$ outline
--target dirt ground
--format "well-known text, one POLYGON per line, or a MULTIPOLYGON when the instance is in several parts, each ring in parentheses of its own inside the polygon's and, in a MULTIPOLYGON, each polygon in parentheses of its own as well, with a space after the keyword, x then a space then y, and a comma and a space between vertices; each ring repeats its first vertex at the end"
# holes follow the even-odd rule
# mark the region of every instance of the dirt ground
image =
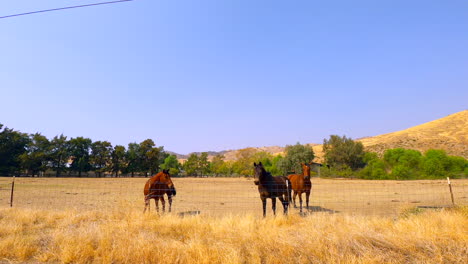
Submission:
MULTIPOLYGON (((393 216, 407 209, 416 207, 427 208, 449 207, 452 203, 447 180, 393 181, 375 181, 340 179, 328 179, 312 178, 313 185, 309 209, 304 209, 305 213, 339 213, 363 215, 376 215, 393 216)), ((143 197, 143 186, 148 178, 16 178, 13 201, 13 206, 19 208, 26 208, 56 210, 74 209, 78 211, 87 210, 120 210, 124 211, 143 210, 144 206, 143 197)), ((184 214, 207 214, 211 215, 246 214, 256 214, 261 215, 261 203, 258 192, 257 187, 250 178, 172 178, 177 190, 172 207, 173 213, 184 214)), ((452 180, 455 204, 468 205, 468 180, 452 180)), ((0 208, 10 207, 11 182, 12 178, 0 177, 0 208)), ((267 201, 267 214, 271 214, 271 200, 267 201)), ((277 201, 277 212, 282 212, 282 205, 277 201)), ((151 205, 151 212, 156 211, 152 200, 151 205)), ((300 213, 298 208, 291 211, 295 214, 300 213)), ((305 208, 305 196, 303 204, 305 208)), ((295 202, 299 205, 299 199, 295 202)))

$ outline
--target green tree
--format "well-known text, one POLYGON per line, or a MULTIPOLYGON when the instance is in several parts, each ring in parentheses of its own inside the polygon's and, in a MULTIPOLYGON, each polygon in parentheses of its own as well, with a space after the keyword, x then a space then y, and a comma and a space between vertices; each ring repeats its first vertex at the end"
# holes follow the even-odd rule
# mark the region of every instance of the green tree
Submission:
POLYGON ((69 152, 69 142, 67 139, 67 137, 62 134, 59 136, 55 136, 51 141, 51 150, 50 154, 51 164, 50 164, 52 169, 56 172, 56 177, 59 177, 63 171, 65 171, 70 155, 69 152))
POLYGON ((181 166, 177 159, 178 158, 174 155, 169 155, 164 159, 164 163, 161 165, 161 169, 169 170, 169 173, 172 175, 178 175, 180 171, 180 166, 181 166))
POLYGON ((329 140, 324 139, 323 144, 323 149, 325 153, 325 162, 329 165, 339 170, 340 169, 346 170, 348 168, 355 170, 361 168, 365 166, 363 159, 364 155, 364 149, 362 143, 354 141, 352 139, 345 136, 341 137, 336 135, 331 135, 329 140))
POLYGON ((217 154, 219 155, 214 156, 210 164, 211 168, 210 169, 215 175, 216 176, 222 175, 223 174, 223 170, 225 166, 225 161, 224 163, 225 156, 221 154, 217 154))
POLYGON ((192 175, 197 176, 198 168, 198 160, 199 158, 197 154, 193 153, 191 154, 190 154, 188 158, 183 165, 183 167, 187 175, 188 176, 192 175))
POLYGON ((209 173, 210 165, 209 161, 208 160, 208 153, 206 152, 202 152, 198 158, 198 172, 201 176, 205 175, 209 173))
POLYGON ((141 163, 141 159, 139 158, 140 148, 140 144, 134 143, 129 143, 127 153, 126 152, 127 167, 125 170, 126 173, 129 172, 131 173, 131 177, 134 177, 134 173, 138 171, 140 171, 141 163))
POLYGON ((254 148, 244 148, 246 149, 241 149, 237 151, 236 156, 237 157, 236 161, 232 164, 232 168, 235 173, 246 176, 249 175, 253 175, 253 168, 252 163, 256 162, 255 157, 255 155, 258 151, 254 148))
POLYGON ((106 141, 96 141, 91 144, 91 149, 90 162, 93 169, 99 177, 101 177, 103 172, 109 171, 109 166, 111 162, 111 156, 113 149, 113 148, 110 142, 106 141))
POLYGON ((281 170, 279 165, 282 161, 284 159, 281 155, 277 155, 276 157, 275 155, 271 161, 271 165, 269 169, 269 172, 274 176, 280 176, 285 175, 283 172, 283 170, 281 170))
POLYGON ((297 144, 293 145, 287 145, 285 149, 286 154, 284 158, 278 161, 278 166, 281 171, 285 174, 290 172, 294 172, 299 174, 302 173, 302 168, 301 163, 308 163, 312 162, 315 156, 312 147, 306 145, 302 145, 298 142, 297 144))
POLYGON ((2 130, 3 126, 4 125, 0 124, 0 175, 6 175, 17 174, 20 172, 21 160, 21 155, 27 152, 27 146, 30 140, 27 134, 21 133, 12 129, 6 127, 2 130))
POLYGON ((389 149, 385 151, 383 159, 390 169, 392 178, 397 179, 408 179, 417 177, 420 167, 422 160, 422 155, 419 151, 415 150, 399 148, 389 149))
POLYGON ((422 170, 425 175, 430 178, 441 178, 446 177, 448 169, 450 166, 450 161, 447 156, 445 151, 441 150, 429 149, 431 150, 426 151, 422 164, 422 170))
POLYGON ((468 160, 462 157, 454 156, 448 156, 449 164, 449 171, 451 175, 451 177, 456 177, 460 176, 467 177, 468 175, 468 160))
POLYGON ((78 177, 82 177, 82 172, 86 172, 91 169, 90 158, 90 150, 92 142, 90 138, 78 137, 70 139, 69 144, 69 148, 70 154, 72 158, 72 162, 70 168, 73 171, 78 172, 78 177))
POLYGON ((112 151, 111 156, 111 163, 112 171, 115 175, 117 177, 119 176, 119 172, 124 171, 126 167, 126 158, 125 160, 126 155, 126 151, 125 147, 120 145, 116 145, 112 151))
POLYGON ((47 166, 50 159, 51 144, 49 140, 44 136, 38 133, 30 135, 30 141, 27 147, 27 152, 23 153, 20 157, 21 159, 22 167, 32 174, 33 177, 41 172, 45 172, 47 170, 47 166))
POLYGON ((366 164, 366 165, 359 173, 360 177, 366 179, 386 179, 388 176, 386 172, 385 165, 384 161, 379 158, 377 154, 377 153, 372 152, 368 152, 364 154, 363 160, 366 164))

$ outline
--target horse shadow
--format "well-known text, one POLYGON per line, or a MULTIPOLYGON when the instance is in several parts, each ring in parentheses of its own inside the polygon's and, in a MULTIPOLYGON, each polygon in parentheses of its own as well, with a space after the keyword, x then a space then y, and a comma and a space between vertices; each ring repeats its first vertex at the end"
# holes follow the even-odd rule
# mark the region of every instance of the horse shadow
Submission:
POLYGON ((326 213, 333 214, 341 212, 339 211, 327 208, 324 208, 320 206, 309 206, 309 208, 302 208, 306 210, 305 211, 301 213, 298 214, 302 216, 307 216, 312 214, 315 213, 326 213))

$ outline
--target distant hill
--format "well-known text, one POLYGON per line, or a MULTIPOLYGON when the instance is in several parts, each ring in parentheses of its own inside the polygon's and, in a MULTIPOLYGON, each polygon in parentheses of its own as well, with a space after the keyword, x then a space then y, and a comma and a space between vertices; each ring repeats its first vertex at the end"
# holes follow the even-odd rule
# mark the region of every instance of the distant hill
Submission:
MULTIPOLYGON (((364 146, 366 151, 376 152, 382 156, 386 149, 398 148, 402 148, 418 150, 423 153, 429 149, 440 149, 444 150, 450 155, 461 156, 468 159, 468 109, 448 116, 426 123, 403 130, 386 134, 358 139, 364 146)), ((313 147, 318 160, 323 160, 323 156, 322 145, 317 145, 313 147)))
MULTIPOLYGON (((450 155, 461 156, 468 159, 468 109, 427 123, 426 123, 403 130, 386 134, 363 138, 356 140, 363 143, 366 151, 378 152, 381 156, 386 149, 399 148, 415 149, 424 152, 430 149, 443 149, 450 155)), ((218 154, 223 154, 226 160, 236 160, 238 150, 229 150, 218 152, 209 152, 209 159, 218 154)), ((284 154, 284 147, 276 146, 268 147, 254 147, 259 151, 265 151, 275 155, 284 154)), ((319 162, 323 161, 323 154, 322 145, 311 143, 309 145, 313 147, 316 157, 315 161, 319 162)), ((176 154, 179 159, 186 159, 189 155, 184 155, 176 154)))
POLYGON ((450 155, 457 155, 468 159, 468 109, 460 112, 426 123, 400 131, 376 136, 359 139, 363 144, 367 150, 379 153, 383 153, 386 149, 399 147, 418 150, 423 152, 429 149, 443 149, 450 155))

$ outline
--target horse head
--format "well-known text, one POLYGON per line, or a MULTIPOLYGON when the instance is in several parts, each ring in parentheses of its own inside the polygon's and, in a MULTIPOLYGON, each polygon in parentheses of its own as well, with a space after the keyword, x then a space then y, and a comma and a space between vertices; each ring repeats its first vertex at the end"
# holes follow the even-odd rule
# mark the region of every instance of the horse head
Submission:
POLYGON ((256 164, 254 161, 254 181, 255 185, 258 185, 260 180, 263 178, 265 172, 266 172, 261 162, 258 163, 260 164, 256 164))
POLYGON ((160 176, 159 181, 166 184, 170 190, 170 191, 175 197, 176 193, 175 187, 171 179, 171 177, 169 173, 169 170, 164 170, 164 168, 160 176))
POLYGON ((310 179, 310 164, 306 163, 301 163, 303 175, 305 177, 303 178, 310 179))

